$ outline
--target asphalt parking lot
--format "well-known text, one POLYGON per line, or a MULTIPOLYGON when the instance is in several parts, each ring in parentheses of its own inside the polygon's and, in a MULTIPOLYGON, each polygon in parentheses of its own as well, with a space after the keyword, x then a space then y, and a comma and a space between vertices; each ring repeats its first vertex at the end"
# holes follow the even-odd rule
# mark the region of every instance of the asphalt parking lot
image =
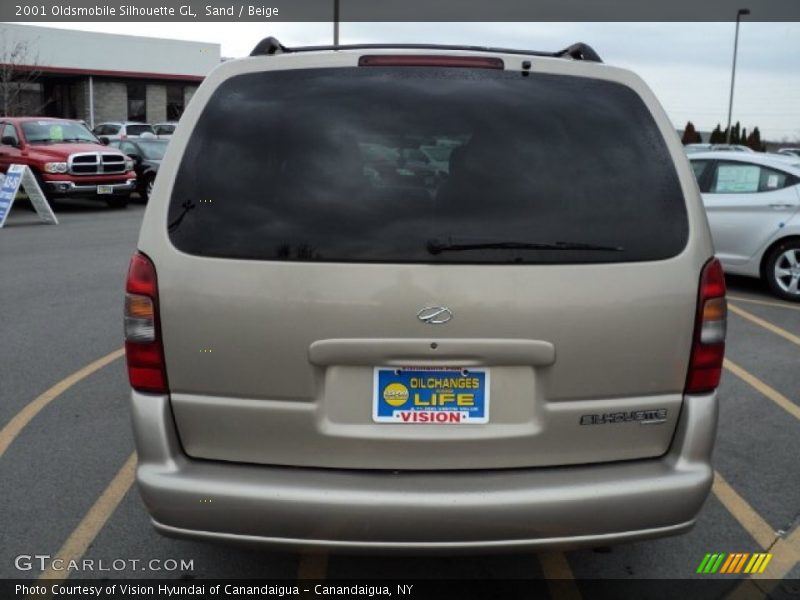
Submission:
POLYGON ((99 577, 332 579, 358 577, 481 579, 540 579, 553 597, 592 598, 590 582, 599 579, 684 579, 716 577, 730 582, 726 593, 765 593, 777 598, 800 597, 800 350, 800 307, 772 298, 760 282, 728 278, 730 313, 726 367, 720 392, 722 407, 715 455, 716 483, 694 529, 687 535, 609 548, 545 553, 475 556, 378 557, 274 552, 166 539, 153 532, 133 483, 135 459, 128 412, 128 388, 122 353, 122 293, 128 261, 135 247, 144 206, 135 203, 124 210, 110 210, 100 204, 73 202, 59 209, 60 226, 39 225, 33 213, 15 208, 0 235, 0 478, 0 578, 68 577, 74 579, 99 577), (764 575, 697 575, 695 571, 706 553, 770 552, 773 556, 764 575), (68 559, 125 560, 127 565, 110 573, 42 571, 35 562, 30 569, 19 570, 19 555, 48 555, 68 559), (161 570, 128 562, 160 560, 161 570), (170 570, 171 561, 191 563, 191 568, 170 570))

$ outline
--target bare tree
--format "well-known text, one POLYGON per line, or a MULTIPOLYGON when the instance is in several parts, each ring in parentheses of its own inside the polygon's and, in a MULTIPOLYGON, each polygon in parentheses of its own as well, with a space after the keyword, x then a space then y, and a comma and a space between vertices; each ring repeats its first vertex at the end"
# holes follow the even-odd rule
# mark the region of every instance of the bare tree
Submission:
POLYGON ((38 67, 39 60, 38 54, 33 52, 28 41, 13 41, 3 37, 0 40, 0 114, 7 116, 16 116, 24 114, 34 114, 39 112, 43 109, 40 85, 37 81, 42 71, 38 67))

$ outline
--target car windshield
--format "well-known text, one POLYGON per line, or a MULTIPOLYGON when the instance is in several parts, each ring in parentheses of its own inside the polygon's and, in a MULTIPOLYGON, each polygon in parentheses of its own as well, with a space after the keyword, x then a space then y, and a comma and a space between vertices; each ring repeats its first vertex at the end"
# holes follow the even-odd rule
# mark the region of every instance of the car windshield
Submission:
POLYGON ((138 142, 137 145, 143 157, 150 160, 162 160, 166 149, 167 143, 159 141, 148 141, 146 142, 138 142))
POLYGON ((52 121, 42 120, 40 121, 31 121, 22 123, 22 127, 26 141, 30 144, 51 143, 60 143, 83 142, 98 143, 97 139, 84 125, 75 122, 61 121, 52 121))

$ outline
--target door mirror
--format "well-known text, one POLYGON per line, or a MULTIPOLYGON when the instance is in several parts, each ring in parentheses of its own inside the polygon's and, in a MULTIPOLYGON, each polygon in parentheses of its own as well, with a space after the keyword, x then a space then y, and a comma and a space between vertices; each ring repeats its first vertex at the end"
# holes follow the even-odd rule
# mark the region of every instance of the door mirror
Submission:
POLYGON ((0 140, 1 145, 6 145, 16 147, 18 146, 18 142, 17 139, 12 136, 3 136, 0 140))
POLYGON ((108 137, 104 136, 100 136, 99 139, 100 143, 103 145, 109 145, 110 141, 108 137))

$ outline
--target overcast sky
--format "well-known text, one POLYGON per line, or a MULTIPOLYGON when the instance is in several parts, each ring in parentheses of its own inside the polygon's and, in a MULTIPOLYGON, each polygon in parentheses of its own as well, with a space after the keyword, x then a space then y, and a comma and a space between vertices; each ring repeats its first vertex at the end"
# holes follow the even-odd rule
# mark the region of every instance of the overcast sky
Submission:
MULTIPOLYGON (((589 42, 607 63, 631 69, 644 78, 654 91, 677 127, 682 128, 689 119, 701 130, 710 130, 718 123, 726 124, 735 23, 342 23, 339 43, 378 42, 455 43, 546 50, 557 50, 577 41, 589 42)), ((740 27, 733 121, 739 120, 749 131, 757 124, 764 138, 800 142, 800 23, 763 23, 743 21, 740 27)), ((174 23, 35 23, 44 26, 221 43, 224 57, 244 57, 263 36, 274 35, 285 45, 331 44, 332 23, 174 23)))

